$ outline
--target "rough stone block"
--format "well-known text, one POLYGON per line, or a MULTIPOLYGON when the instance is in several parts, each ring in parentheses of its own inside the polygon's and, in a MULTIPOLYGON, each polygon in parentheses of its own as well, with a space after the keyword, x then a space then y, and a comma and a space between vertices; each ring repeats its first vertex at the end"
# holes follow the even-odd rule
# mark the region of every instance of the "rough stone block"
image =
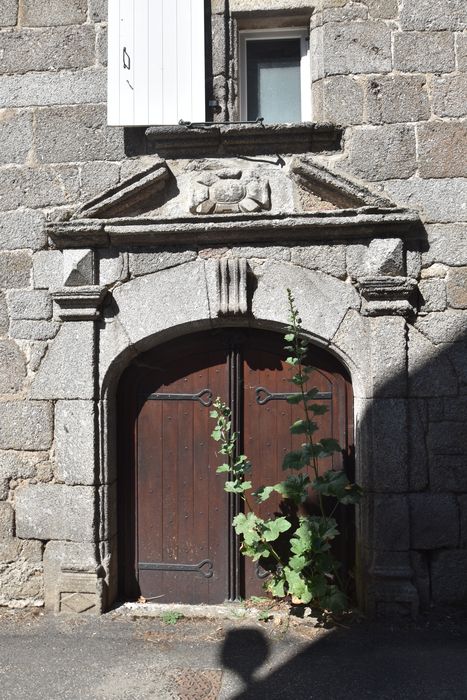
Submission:
POLYGON ((429 248, 423 255, 423 261, 424 265, 433 265, 437 263, 441 263, 445 265, 460 266, 467 266, 467 225, 463 224, 453 224, 449 225, 437 225, 427 226, 428 240, 429 248))
POLYGON ((98 262, 99 270, 99 285, 111 285, 118 281, 122 281, 128 277, 128 254, 110 250, 106 250, 99 253, 99 258, 98 262))
POLYGON ((38 290, 22 291, 11 291, 7 293, 7 297, 10 315, 13 320, 47 320, 51 318, 52 314, 52 302, 50 296, 46 291, 38 290))
POLYGON ((46 251, 40 251, 34 254, 33 259, 33 277, 34 287, 38 289, 48 289, 61 287, 63 283, 63 269, 62 252, 55 250, 48 250, 46 251))
POLYGON ((97 59, 100 65, 107 67, 108 47, 108 33, 107 26, 103 26, 98 26, 97 30, 96 47, 97 59))
POLYGON ((59 323, 52 321, 42 321, 23 320, 19 321, 12 321, 10 325, 10 330, 9 332, 11 337, 17 339, 44 341, 49 340, 55 337, 59 328, 59 323))
POLYGON ((408 550, 410 545, 409 512, 408 498, 404 495, 384 495, 372 497, 373 502, 372 506, 373 510, 372 525, 371 523, 370 528, 373 533, 373 546, 375 549, 396 551, 404 551, 408 550))
POLYGON ((95 440, 94 436, 95 430, 94 422, 95 418, 94 402, 76 400, 74 401, 58 401, 56 405, 55 418, 55 427, 56 449, 57 472, 61 480, 68 484, 92 485, 95 481, 95 459, 94 450, 95 440))
POLYGON ((428 122, 417 126, 418 144, 419 173, 421 177, 467 177, 467 129, 465 123, 428 122))
POLYGON ((38 484, 18 488, 15 495, 16 507, 16 521, 17 537, 25 539, 56 540, 69 540, 75 542, 93 541, 95 536, 94 529, 94 488, 87 486, 71 486, 59 484, 38 484))
POLYGON ((368 246, 363 244, 353 244, 346 246, 346 261, 347 273, 352 279, 356 280, 369 274, 369 269, 367 264, 368 254, 368 246))
POLYGON ((8 333, 9 325, 9 319, 7 306, 5 293, 2 291, 0 291, 0 336, 6 335, 8 333))
POLYGON ((454 36, 446 32, 433 33, 427 32, 415 32, 394 34, 394 69, 409 72, 432 72, 439 73, 452 71, 455 67, 454 36))
POLYGON ((0 540, 11 539, 14 535, 14 512, 11 503, 0 503, 0 540))
POLYGON ((467 27, 467 19, 465 11, 465 4, 464 0, 412 0, 409 2, 405 2, 401 10, 400 17, 401 27, 407 30, 417 29, 424 30, 460 30, 467 27))
POLYGON ((406 250, 406 270, 407 276, 414 279, 418 279, 420 277, 422 265, 422 253, 418 250, 406 250))
POLYGON ((467 34, 456 34, 456 48, 457 56, 458 70, 465 72, 467 71, 467 34))
MULTIPOLYGON (((262 259, 270 259, 288 261, 291 259, 291 252, 288 247, 280 246, 260 246, 235 246, 231 248, 231 254, 233 258, 262 259)), ((210 252, 214 252, 213 248, 209 253, 207 248, 198 252, 200 257, 211 258, 210 252)))
POLYGON ((58 163, 72 161, 101 160, 116 160, 124 158, 123 129, 114 129, 107 127, 106 105, 81 105, 76 107, 46 108, 38 111, 36 123, 37 155, 41 162, 58 163))
POLYGON ((422 550, 432 550, 444 547, 457 547, 459 539, 459 515, 457 502, 454 496, 447 494, 418 493, 409 495, 410 508, 411 547, 415 549, 422 550))
POLYGON ((107 0, 89 0, 89 14, 91 21, 96 22, 107 22, 107 0))
POLYGON ((467 460, 467 433, 462 422, 439 421, 435 423, 430 424, 428 435, 428 446, 433 455, 465 455, 467 460))
POLYGON ((430 118, 430 107, 425 76, 396 75, 394 76, 384 76, 368 79, 366 93, 368 121, 376 123, 415 122, 430 118))
POLYGON ((52 407, 50 403, 39 401, 0 402, 0 448, 15 450, 47 450, 51 445, 53 434, 53 422, 52 407))
POLYGON ((47 457, 48 452, 30 452, 0 451, 0 479, 13 480, 32 479, 36 474, 36 466, 47 457))
POLYGON ((15 26, 17 22, 18 10, 18 0, 3 0, 2 4, 0 7, 0 26, 4 27, 11 26, 15 26))
POLYGON ((88 162, 81 165, 81 191, 83 197, 95 197, 97 193, 103 192, 108 189, 114 186, 119 182, 120 174, 120 164, 109 162, 88 162))
POLYGON ((253 299, 252 308, 254 317, 263 320, 270 319, 276 321, 281 318, 287 318, 287 301, 285 293, 279 300, 277 296, 277 289, 293 288, 297 304, 304 323, 304 327, 312 329, 317 336, 328 339, 332 338, 336 332, 345 315, 350 308, 359 308, 361 303, 358 295, 353 287, 345 282, 317 271, 312 271, 285 263, 266 261, 258 272, 258 286, 253 299), (270 304, 273 298, 277 301, 275 305, 270 304))
POLYGON ((409 327, 408 354, 409 388, 412 397, 455 396, 458 390, 456 374, 448 357, 444 354, 437 354, 436 349, 430 341, 413 327, 409 327))
POLYGON ((93 399, 94 389, 93 375, 94 365, 94 351, 93 324, 84 322, 68 322, 63 324, 42 362, 31 387, 31 396, 35 398, 48 399, 93 399))
POLYGON ((367 263, 370 274, 379 275, 397 276, 404 274, 404 247, 401 239, 389 239, 375 239, 371 241, 368 250, 368 254, 367 263))
POLYGON ((324 75, 360 73, 383 73, 391 70, 391 33, 389 27, 382 22, 368 21, 343 23, 337 22, 330 22, 322 27, 323 39, 323 59, 324 75))
POLYGON ((23 248, 28 248, 36 250, 44 246, 46 242, 46 236, 44 230, 44 216, 39 212, 21 209, 16 211, 0 214, 0 248, 4 250, 11 250, 23 248))
POLYGON ((87 0, 69 0, 65 3, 61 0, 28 0, 24 0, 22 11, 22 22, 24 26, 42 27, 47 26, 67 25, 84 23, 86 21, 87 9, 87 0))
POLYGON ((0 152, 0 164, 17 163, 24 163, 27 159, 33 142, 32 113, 16 112, 10 110, 0 109, 0 141, 2 145, 0 152))
MULTIPOLYGON (((440 492, 447 492, 462 493, 467 491, 467 456, 461 455, 431 455, 429 462, 430 486, 433 491, 440 492)), ((460 425, 452 423, 451 425, 460 425)))
POLYGON ((358 374, 362 380, 358 382, 356 377, 354 377, 353 385, 354 397, 361 398, 366 398, 372 395, 372 387, 368 374, 368 369, 371 365, 370 352, 369 329, 369 317, 364 317, 357 311, 353 310, 349 310, 346 315, 332 341, 334 347, 339 349, 343 356, 349 357, 359 370, 358 374))
POLYGON ((21 288, 28 287, 30 284, 32 261, 31 253, 24 251, 16 251, 14 252, 4 252, 0 253, 0 287, 5 288, 21 288))
POLYGON ((39 606, 43 605, 42 549, 42 543, 33 541, 22 541, 15 539, 0 542, 0 574, 1 578, 0 585, 0 605, 12 607, 39 606))
POLYGON ((371 339, 371 372, 373 387, 373 395, 380 397, 404 397, 407 392, 407 369, 406 326, 405 319, 398 317, 376 317, 370 319, 371 339))
POLYGON ((311 269, 317 270, 341 279, 345 279, 346 275, 345 247, 341 245, 330 246, 326 245, 313 245, 305 247, 300 247, 292 249, 292 263, 311 269))
POLYGON ((415 552, 413 551, 410 558, 412 567, 414 572, 414 581, 419 597, 420 609, 425 610, 429 607, 431 599, 429 563, 428 555, 423 552, 415 552))
POLYGON ((467 395, 467 364, 465 360, 467 353, 467 343, 465 340, 458 343, 451 345, 448 350, 448 355, 453 365, 458 378, 460 392, 467 395))
POLYGON ((464 338, 467 319, 467 315, 463 310, 448 310, 442 313, 430 313, 423 317, 418 318, 415 324, 416 328, 435 344, 446 343, 460 341, 464 338))
POLYGON ((97 565, 94 548, 93 544, 61 541, 51 541, 46 544, 44 555, 45 604, 47 608, 54 610, 58 613, 59 607, 60 595, 63 589, 62 582, 62 570, 76 573, 89 572, 95 572, 97 565))
POLYGON ((106 102, 106 70, 92 68, 84 71, 35 72, 22 75, 8 75, 0 76, 0 103, 6 107, 47 106, 106 102))
POLYGON ((447 302, 446 289, 446 285, 443 279, 434 278, 421 280, 419 284, 419 290, 422 301, 421 310, 425 312, 442 311, 446 309, 447 302))
POLYGON ((19 207, 45 207, 75 203, 80 194, 79 171, 76 166, 65 166, 39 168, 12 166, 0 169, 0 176, 2 180, 2 187, 0 191, 0 210, 15 210, 19 207))
POLYGON ((177 266, 195 259, 197 254, 195 250, 165 249, 161 249, 150 252, 137 252, 129 254, 129 267, 130 275, 134 276, 138 276, 147 274, 168 268, 177 266))
MULTIPOLYGON (((428 223, 442 223, 467 221, 467 178, 437 179, 424 180, 420 178, 410 180, 392 180, 385 183, 384 187, 390 197, 402 206, 408 206, 418 210, 424 221, 428 223)), ((364 163, 360 168, 364 170, 364 163)), ((444 253, 448 256, 448 250, 444 253)))
MULTIPOLYGON (((347 76, 333 76, 320 81, 322 92, 322 107, 319 117, 322 121, 345 125, 352 124, 361 124, 363 121, 363 112, 364 90, 361 82, 353 77, 347 76)), ((315 91, 316 84, 312 87, 315 91)))
POLYGON ((25 358, 23 353, 14 341, 10 340, 0 340, 0 394, 11 394, 20 390, 22 386, 26 373, 26 367, 25 358))
POLYGON ((388 126, 354 127, 349 128, 347 139, 347 161, 350 168, 355 174, 367 180, 377 181, 393 178, 408 178, 416 172, 416 152, 415 135, 413 127, 404 125, 390 125, 388 126))
MULTIPOLYGON (((30 71, 45 71, 67 69, 77 69, 95 65, 95 34, 94 27, 88 25, 81 27, 67 27, 52 29, 23 29, 12 32, 4 32, 0 34, 0 52, 2 56, 2 61, 0 67, 0 74, 26 73, 30 71)), ((63 7, 66 5, 59 0, 63 7)))
POLYGON ((467 495, 463 495, 458 497, 458 501, 460 514, 460 546, 465 548, 467 545, 467 495))
POLYGON ((460 309, 467 309, 467 266, 455 268, 450 268, 448 273, 446 282, 447 288, 447 295, 449 306, 460 309))
POLYGON ((407 402, 403 399, 385 399, 379 398, 373 400, 361 420, 370 422, 366 428, 371 434, 371 455, 366 456, 371 465, 371 472, 367 487, 375 491, 398 491, 408 486, 408 413, 407 402))
POLYGON ((397 0, 365 0, 371 17, 377 19, 393 19, 397 17, 399 9, 397 0))
POLYGON ((447 550, 434 553, 431 563, 431 573, 432 595, 434 603, 445 604, 450 604, 463 603, 467 602, 467 550, 447 550))
POLYGON ((411 491, 418 491, 426 489, 428 482, 429 473, 428 462, 428 456, 426 446, 426 438, 428 417, 424 400, 418 399, 410 399, 408 402, 408 433, 410 437, 408 441, 409 449, 409 487, 411 491))
POLYGON ((70 287, 79 286, 84 286, 93 285, 95 281, 94 251, 90 249, 73 249, 63 251, 63 284, 70 287))
POLYGON ((433 110, 435 114, 440 117, 462 117, 467 116, 467 74, 459 74, 461 75, 434 77, 432 84, 433 104, 433 110))

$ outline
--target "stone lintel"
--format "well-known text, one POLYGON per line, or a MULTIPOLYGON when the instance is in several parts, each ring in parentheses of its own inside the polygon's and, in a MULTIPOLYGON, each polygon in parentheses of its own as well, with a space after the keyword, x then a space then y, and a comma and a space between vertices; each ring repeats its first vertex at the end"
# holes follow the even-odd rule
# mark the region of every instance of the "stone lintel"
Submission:
POLYGON ((319 241, 325 242, 346 241, 385 237, 415 240, 424 240, 426 235, 416 212, 404 209, 386 209, 374 207, 362 207, 355 209, 338 210, 333 212, 315 212, 307 214, 286 214, 281 216, 264 213, 256 215, 214 215, 155 220, 142 218, 127 219, 81 220, 48 223, 47 231, 55 246, 60 249, 89 247, 96 248, 124 245, 179 245, 194 244, 209 245, 266 241, 280 243, 319 241))
POLYGON ((106 287, 96 286, 66 287, 52 291, 52 297, 58 309, 57 316, 64 321, 82 321, 95 320, 100 317, 100 306, 107 291, 106 287))
POLYGON ((280 153, 293 153, 326 152, 340 150, 343 130, 331 124, 302 123, 298 124, 264 124, 260 122, 219 124, 215 123, 190 123, 171 126, 153 126, 146 129, 145 134, 149 149, 164 158, 185 157, 208 157, 226 155, 268 155, 280 153))
POLYGON ((417 288, 417 283, 414 279, 398 276, 390 277, 382 276, 361 278, 357 284, 358 288, 365 302, 362 311, 363 315, 374 316, 386 315, 409 316, 415 312, 413 301, 414 294, 417 288))

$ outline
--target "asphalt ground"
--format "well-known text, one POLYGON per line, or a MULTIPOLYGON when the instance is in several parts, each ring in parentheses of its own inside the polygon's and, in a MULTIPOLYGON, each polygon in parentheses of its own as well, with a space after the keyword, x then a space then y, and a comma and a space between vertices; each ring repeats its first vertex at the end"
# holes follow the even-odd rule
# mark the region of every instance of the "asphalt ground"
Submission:
POLYGON ((87 698, 177 700, 277 699, 350 700, 366 698, 389 699, 467 699, 467 614, 453 611, 423 616, 416 621, 393 623, 357 621, 331 629, 316 628, 312 622, 276 618, 265 622, 255 619, 190 619, 183 617, 172 623, 157 617, 146 618, 115 611, 99 617, 57 616, 39 611, 0 611, 0 699, 54 700, 87 698))

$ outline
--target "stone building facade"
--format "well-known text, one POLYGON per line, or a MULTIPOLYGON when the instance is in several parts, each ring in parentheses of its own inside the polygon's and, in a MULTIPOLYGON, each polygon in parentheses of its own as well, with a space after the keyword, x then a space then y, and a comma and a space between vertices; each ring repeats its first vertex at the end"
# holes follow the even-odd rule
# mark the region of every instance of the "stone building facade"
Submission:
POLYGON ((356 570, 359 604, 373 611, 467 603, 467 11, 464 0, 318 0, 313 6, 301 0, 212 0, 206 12, 209 30, 208 96, 217 102, 212 127, 124 128, 106 126, 106 0, 3 0, 0 14, 0 604, 10 606, 44 605, 56 611, 103 611, 118 597, 119 508, 116 397, 121 372, 143 351, 194 331, 236 326, 280 329, 287 320, 285 288, 293 289, 310 340, 339 359, 352 379, 355 421, 356 475, 366 492, 356 519, 356 570), (224 124, 239 120, 237 34, 242 27, 310 26, 313 124, 272 126, 224 124))

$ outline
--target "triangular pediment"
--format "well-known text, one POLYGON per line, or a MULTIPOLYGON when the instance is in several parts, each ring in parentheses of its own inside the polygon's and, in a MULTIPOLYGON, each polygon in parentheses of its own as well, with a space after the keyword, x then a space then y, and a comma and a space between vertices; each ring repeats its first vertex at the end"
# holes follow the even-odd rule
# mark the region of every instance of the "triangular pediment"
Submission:
POLYGON ((183 217, 195 217, 223 215, 250 215, 256 218, 261 215, 333 212, 371 207, 392 208, 394 204, 355 179, 333 172, 315 157, 295 157, 286 159, 245 159, 234 158, 168 162, 159 158, 144 159, 141 170, 82 206, 73 218, 78 219, 173 219, 183 217))

